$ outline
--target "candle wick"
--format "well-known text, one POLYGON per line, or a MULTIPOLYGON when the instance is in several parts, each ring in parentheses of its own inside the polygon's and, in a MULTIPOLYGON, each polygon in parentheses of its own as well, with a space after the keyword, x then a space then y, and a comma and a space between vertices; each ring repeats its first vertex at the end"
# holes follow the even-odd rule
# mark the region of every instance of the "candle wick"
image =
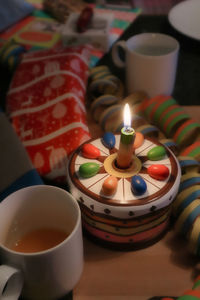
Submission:
POLYGON ((125 128, 125 132, 131 132, 131 127, 130 126, 126 126, 125 128))

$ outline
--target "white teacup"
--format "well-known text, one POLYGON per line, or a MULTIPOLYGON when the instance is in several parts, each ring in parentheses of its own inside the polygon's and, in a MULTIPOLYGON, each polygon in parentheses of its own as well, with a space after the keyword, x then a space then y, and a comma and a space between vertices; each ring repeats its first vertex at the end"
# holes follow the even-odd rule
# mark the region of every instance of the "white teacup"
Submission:
POLYGON ((1 262, 0 271, 0 299, 13 300, 18 299, 20 294, 26 298, 35 300, 56 299, 65 295, 73 289, 79 280, 83 269, 83 247, 81 221, 81 215, 79 207, 76 200, 66 191, 57 187, 45 185, 38 185, 21 189, 15 192, 10 195, 0 203, 0 258, 1 262), (37 252, 19 252, 11 247, 19 239, 27 233, 42 229, 50 229, 48 228, 66 232, 68 235, 64 240, 49 249, 37 252))
POLYGON ((114 44, 112 48, 112 59, 116 66, 126 69, 126 84, 127 92, 130 94, 136 91, 144 91, 151 97, 161 94, 171 95, 173 91, 175 82, 179 47, 178 41, 172 37, 164 34, 156 33, 143 33, 131 37, 131 38, 126 41, 119 41, 114 44), (125 61, 120 58, 119 52, 119 48, 122 48, 125 52, 125 61))

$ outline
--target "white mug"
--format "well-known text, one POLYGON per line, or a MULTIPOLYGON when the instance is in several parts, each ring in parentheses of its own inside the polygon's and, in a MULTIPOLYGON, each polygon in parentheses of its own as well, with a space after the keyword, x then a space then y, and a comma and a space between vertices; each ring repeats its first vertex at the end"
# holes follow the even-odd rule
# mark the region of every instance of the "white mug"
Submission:
POLYGON ((0 299, 13 300, 17 299, 21 295, 27 299, 42 300, 49 299, 57 299, 65 295, 73 289, 79 280, 83 269, 83 246, 80 210, 76 200, 69 193, 62 189, 57 187, 45 185, 37 185, 18 190, 7 197, 0 204, 0 258, 1 262, 0 271, 0 299), (20 252, 13 250, 9 247, 16 238, 22 236, 27 233, 41 228, 53 228, 57 230, 65 230, 69 235, 61 242, 53 247, 43 251, 30 253, 24 252, 20 252))
POLYGON ((170 36, 158 33, 143 33, 131 37, 131 38, 126 41, 119 41, 114 44, 112 48, 112 59, 116 66, 126 69, 126 84, 127 92, 130 94, 137 91, 144 91, 148 96, 152 97, 161 94, 171 95, 173 91, 176 77, 176 73, 179 48, 179 44, 177 40, 170 36), (125 61, 120 58, 119 52, 119 48, 122 48, 125 52, 125 61))

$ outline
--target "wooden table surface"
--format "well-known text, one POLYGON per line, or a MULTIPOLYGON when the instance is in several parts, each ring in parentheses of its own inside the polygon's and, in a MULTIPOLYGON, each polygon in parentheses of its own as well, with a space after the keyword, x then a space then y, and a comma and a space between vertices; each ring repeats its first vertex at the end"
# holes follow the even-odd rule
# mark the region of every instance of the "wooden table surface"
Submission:
MULTIPOLYGON (((199 259, 188 252, 186 240, 176 235, 173 227, 165 236, 165 237, 155 244, 145 249, 135 251, 125 252, 115 251, 101 247, 88 239, 84 236, 84 243, 85 263, 83 273, 79 282, 74 290, 74 300, 146 300, 154 296, 180 296, 186 289, 191 289, 195 278, 200 272, 199 259)), ((200 106, 188 106, 183 108, 195 119, 200 123, 200 106)), ((97 137, 102 133, 99 127, 89 119, 89 126, 92 136, 97 137)))

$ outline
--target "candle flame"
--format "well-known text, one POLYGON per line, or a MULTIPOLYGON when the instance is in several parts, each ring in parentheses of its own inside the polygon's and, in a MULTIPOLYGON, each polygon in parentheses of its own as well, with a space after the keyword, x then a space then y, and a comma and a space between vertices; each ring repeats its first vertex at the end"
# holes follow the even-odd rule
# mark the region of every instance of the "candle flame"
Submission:
POLYGON ((124 127, 129 127, 130 129, 131 125, 131 116, 130 109, 128 104, 125 104, 124 111, 124 127))

